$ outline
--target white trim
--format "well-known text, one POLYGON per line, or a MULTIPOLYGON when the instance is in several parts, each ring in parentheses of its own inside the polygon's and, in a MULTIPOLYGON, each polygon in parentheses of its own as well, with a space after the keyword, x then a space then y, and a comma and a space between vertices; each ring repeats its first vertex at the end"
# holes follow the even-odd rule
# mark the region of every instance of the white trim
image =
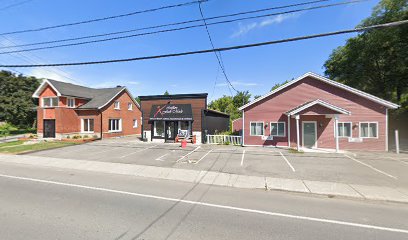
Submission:
MULTIPOLYGON (((40 99, 41 103, 41 107, 44 108, 52 108, 59 107, 59 97, 55 96, 52 96, 48 97, 43 97, 40 99), (44 99, 49 99, 51 98, 56 98, 57 100, 57 105, 55 106, 44 106, 44 99)), ((50 103, 52 102, 51 100, 50 103)))
POLYGON ((245 112, 246 111, 242 110, 242 146, 245 146, 245 141, 244 143, 245 137, 245 112))
POLYGON ((302 111, 308 108, 317 104, 330 109, 337 112, 348 115, 351 115, 351 112, 346 110, 342 108, 331 104, 319 99, 317 99, 312 102, 308 103, 303 106, 292 111, 286 113, 288 116, 297 114, 302 111))
POLYGON ((33 94, 32 97, 35 98, 39 98, 41 93, 42 93, 46 86, 46 84, 50 86, 57 94, 57 96, 62 96, 60 92, 46 79, 44 79, 40 86, 39 86, 33 94))
POLYGON ((109 121, 108 124, 108 132, 110 133, 121 132, 122 130, 122 119, 120 118, 112 118, 108 119, 108 121, 115 120, 119 120, 118 123, 118 130, 109 130, 109 121))
POLYGON ((270 92, 239 108, 239 110, 242 110, 253 104, 262 100, 286 88, 307 77, 312 77, 316 79, 345 90, 373 101, 392 109, 397 109, 395 108, 401 107, 399 105, 382 99, 362 91, 356 89, 341 83, 334 81, 322 76, 315 73, 309 72, 289 82, 270 92))
POLYGON ((287 133, 288 137, 287 135, 288 143, 288 147, 290 148, 291 145, 290 140, 290 127, 291 129, 290 120, 290 116, 288 116, 288 126, 287 128, 288 134, 287 133))
POLYGON ((250 121, 250 136, 263 136, 265 135, 265 131, 264 129, 265 123, 262 121, 250 121), (251 132, 251 124, 254 123, 262 123, 262 134, 260 135, 252 135, 251 132))
POLYGON ((359 138, 364 139, 378 139, 379 137, 379 125, 378 121, 362 121, 364 122, 359 122, 359 138), (361 124, 364 123, 368 123, 368 128, 370 123, 375 123, 377 125, 376 128, 376 137, 361 137, 361 124))
POLYGON ((138 120, 137 119, 133 119, 133 128, 138 128, 138 120), (135 125, 135 123, 136 123, 136 124, 135 125))
MULTIPOLYGON (((278 121, 276 122, 272 122, 268 123, 271 124, 269 125, 270 131, 270 136, 277 137, 286 137, 286 122, 284 121, 278 121), (272 135, 272 130, 271 126, 272 123, 276 123, 278 127, 279 122, 280 123, 283 123, 284 125, 284 135, 272 135)), ((277 128, 277 132, 278 134, 278 130, 277 128)))
POLYGON ((121 109, 120 106, 120 101, 116 100, 115 102, 114 100, 114 109, 116 110, 120 110, 121 109), (115 105, 118 104, 118 106, 115 105))
MULTIPOLYGON (((346 122, 348 121, 344 122, 340 122, 339 120, 338 124, 350 123, 350 132, 351 136, 338 136, 340 138, 349 138, 351 137, 351 139, 353 135, 353 131, 352 129, 353 123, 351 122, 346 122)), ((336 137, 336 127, 334 123, 334 131, 335 129, 334 133, 334 137, 336 137)))
POLYGON ((128 111, 133 111, 133 103, 129 102, 128 103, 128 111))
POLYGON ((305 148, 304 141, 304 123, 314 123, 315 127, 315 142, 314 146, 311 147, 314 148, 318 148, 317 135, 317 121, 302 121, 302 147, 305 148))
POLYGON ((76 101, 74 97, 66 97, 66 104, 67 102, 66 106, 69 108, 75 108, 76 104, 76 101), (69 106, 69 100, 73 100, 73 106, 69 106))
MULTIPOLYGON (((96 123, 95 122, 94 118, 81 118, 81 133, 94 133, 94 131, 84 131, 84 127, 85 123, 84 125, 85 120, 89 120, 93 120, 94 122, 94 124, 96 123)), ((89 121, 88 122, 88 129, 90 129, 90 126, 89 121)), ((94 126, 95 129, 95 125, 94 125, 94 126)))
POLYGON ((389 129, 388 128, 388 109, 384 109, 386 110, 385 123, 386 124, 385 129, 385 139, 386 137, 385 145, 385 149, 387 153, 389 149, 389 144, 388 133, 389 129))

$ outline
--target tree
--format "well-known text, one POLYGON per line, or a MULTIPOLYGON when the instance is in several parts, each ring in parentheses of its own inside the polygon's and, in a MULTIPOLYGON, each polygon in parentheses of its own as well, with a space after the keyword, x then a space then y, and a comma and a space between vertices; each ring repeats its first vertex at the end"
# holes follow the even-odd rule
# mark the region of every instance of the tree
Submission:
POLYGON ((31 96, 40 84, 40 80, 36 78, 32 77, 28 77, 21 75, 16 75, 8 71, 0 71, 0 121, 5 121, 21 128, 32 127, 36 117, 36 111, 35 109, 37 105, 35 100, 31 96))
POLYGON ((219 111, 226 113, 230 115, 231 120, 234 120, 241 117, 242 113, 237 109, 240 107, 248 103, 251 96, 251 94, 247 91, 239 91, 234 97, 224 95, 224 96, 220 98, 210 102, 211 103, 207 106, 211 109, 219 111))
POLYGON ((255 101, 257 99, 263 96, 261 95, 255 95, 254 98, 255 101))
MULTIPOLYGON (((345 45, 341 46, 334 50, 324 65, 325 69, 325 74, 330 78, 356 88, 385 99, 403 105, 402 111, 408 111, 408 83, 407 79, 408 73, 408 27, 404 25, 399 27, 366 31, 355 37, 348 39, 345 45)), ((407 0, 382 0, 374 9, 372 15, 363 21, 359 26, 365 26, 403 20, 408 20, 408 15, 407 0)))
POLYGON ((271 88, 271 92, 272 91, 276 89, 289 82, 289 80, 284 81, 286 82, 281 83, 277 83, 271 88))
POLYGON ((170 95, 168 91, 166 90, 163 95, 170 95))

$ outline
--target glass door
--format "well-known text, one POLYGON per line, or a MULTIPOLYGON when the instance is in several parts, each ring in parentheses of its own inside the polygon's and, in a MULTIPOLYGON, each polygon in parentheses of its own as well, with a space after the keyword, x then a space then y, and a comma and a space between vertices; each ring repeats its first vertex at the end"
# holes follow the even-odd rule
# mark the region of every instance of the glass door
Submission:
POLYGON ((167 121, 166 124, 166 131, 165 138, 166 142, 168 140, 175 140, 177 126, 177 122, 171 121, 167 121))
POLYGON ((303 124, 303 147, 309 148, 313 148, 317 147, 316 145, 317 137, 317 133, 316 122, 314 121, 304 121, 303 124))

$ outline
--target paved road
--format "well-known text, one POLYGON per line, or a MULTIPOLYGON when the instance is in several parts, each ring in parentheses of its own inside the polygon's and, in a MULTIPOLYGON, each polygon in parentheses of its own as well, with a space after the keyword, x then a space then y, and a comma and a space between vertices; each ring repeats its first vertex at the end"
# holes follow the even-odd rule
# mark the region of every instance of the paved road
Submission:
POLYGON ((408 206, 401 204, 357 201, 344 199, 334 199, 269 191, 236 189, 152 179, 92 173, 83 171, 71 171, 1 163, 0 171, 0 239, 122 239, 312 239, 408 239, 408 206))

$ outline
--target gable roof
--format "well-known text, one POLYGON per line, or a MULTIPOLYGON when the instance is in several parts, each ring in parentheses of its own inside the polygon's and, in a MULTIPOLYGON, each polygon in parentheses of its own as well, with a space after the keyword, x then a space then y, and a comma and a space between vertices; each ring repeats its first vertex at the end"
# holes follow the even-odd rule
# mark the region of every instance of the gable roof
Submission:
POLYGON ((309 72, 295 79, 290 81, 276 89, 262 96, 247 104, 240 107, 239 110, 243 110, 257 102, 258 102, 294 84, 303 79, 307 77, 311 77, 317 80, 319 80, 328 84, 339 88, 355 94, 377 103, 378 103, 391 109, 395 109, 399 107, 399 105, 385 100, 357 89, 351 87, 341 83, 334 81, 322 76, 312 72, 309 72))
POLYGON ((73 84, 58 81, 49 79, 45 79, 42 83, 37 89, 34 93, 32 97, 38 98, 42 91, 49 85, 57 94, 57 96, 75 97, 79 98, 88 99, 89 101, 83 105, 82 105, 76 109, 100 109, 104 107, 123 91, 127 92, 138 108, 141 108, 134 98, 126 88, 127 87, 102 88, 100 89, 91 88, 73 84))
POLYGON ((317 100, 307 102, 296 107, 286 112, 285 114, 289 116, 294 115, 306 109, 315 105, 319 105, 337 112, 343 114, 349 115, 352 113, 342 108, 331 104, 319 99, 315 99, 317 100))

